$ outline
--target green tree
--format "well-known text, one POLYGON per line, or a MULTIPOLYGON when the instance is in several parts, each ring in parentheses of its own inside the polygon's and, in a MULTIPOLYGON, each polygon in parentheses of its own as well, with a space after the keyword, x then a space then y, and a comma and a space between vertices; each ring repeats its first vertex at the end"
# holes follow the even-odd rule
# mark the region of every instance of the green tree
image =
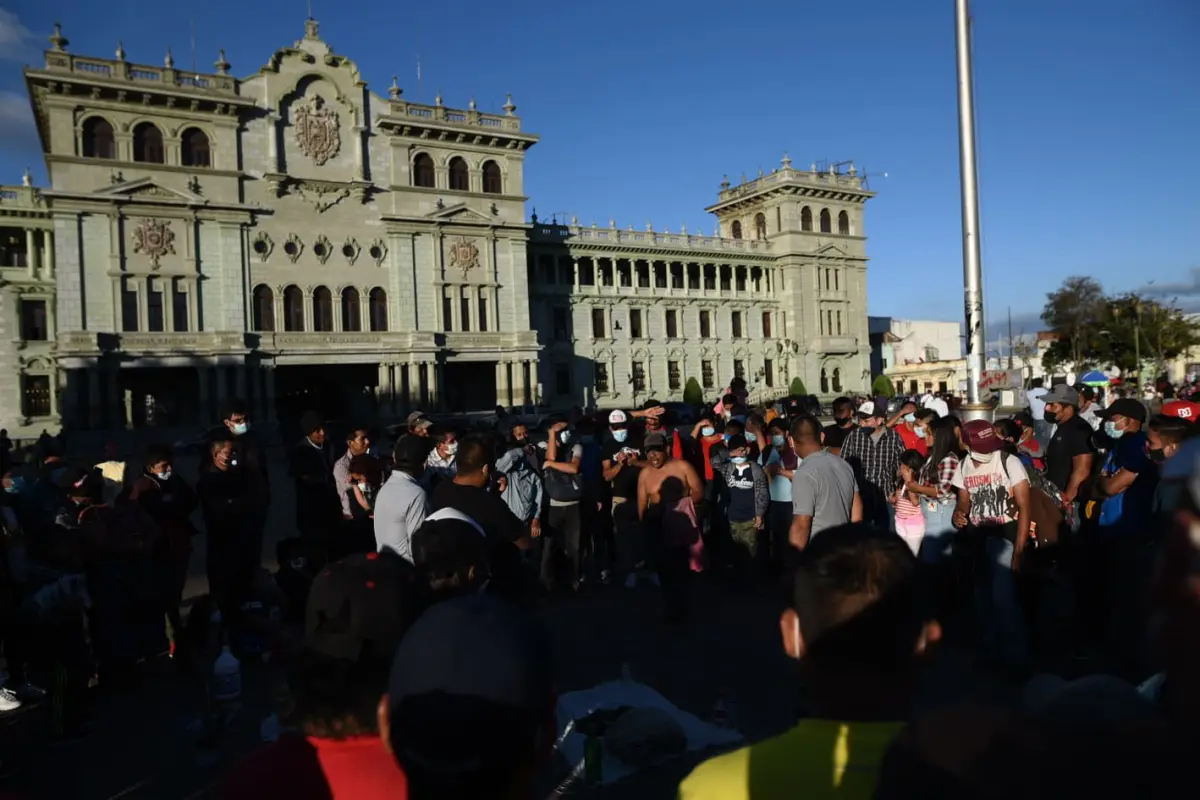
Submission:
POLYGON ((1058 290, 1049 293, 1042 314, 1042 320, 1057 337, 1043 358, 1044 366, 1049 372, 1061 365, 1069 366, 1078 373, 1103 361, 1107 346, 1101 332, 1106 315, 1107 301, 1102 286, 1093 278, 1086 276, 1071 276, 1066 279, 1058 290))
POLYGON ((1153 362, 1155 376, 1165 372, 1167 362, 1200 343, 1200 333, 1178 308, 1129 293, 1110 298, 1107 302, 1101 331, 1106 361, 1120 368, 1123 374, 1137 374, 1141 378, 1141 368, 1148 361, 1153 362))
POLYGON ((808 394, 802 379, 798 376, 792 378, 789 389, 790 396, 804 396, 808 394))
POLYGON ((888 376, 884 375, 879 375, 874 378, 872 385, 872 394, 876 396, 881 396, 889 398, 895 397, 896 392, 892 382, 888 376))
POLYGON ((683 396, 683 402, 693 405, 698 405, 704 402, 704 398, 703 391, 698 381, 693 376, 687 379, 684 389, 683 396))

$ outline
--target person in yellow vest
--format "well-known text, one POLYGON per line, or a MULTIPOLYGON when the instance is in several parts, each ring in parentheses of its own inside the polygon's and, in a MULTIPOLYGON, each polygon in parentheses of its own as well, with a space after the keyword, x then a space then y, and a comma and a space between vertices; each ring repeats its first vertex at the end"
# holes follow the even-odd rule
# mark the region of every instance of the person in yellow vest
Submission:
POLYGON ((940 638, 940 626, 921 615, 917 585, 917 559, 897 535, 860 523, 828 529, 812 538, 798 556, 790 607, 781 614, 780 625, 785 653, 798 662, 798 673, 811 699, 812 714, 785 733, 701 763, 679 786, 678 800, 781 800, 802 797, 806 800, 866 800, 873 797, 882 757, 909 717, 925 649, 940 638))

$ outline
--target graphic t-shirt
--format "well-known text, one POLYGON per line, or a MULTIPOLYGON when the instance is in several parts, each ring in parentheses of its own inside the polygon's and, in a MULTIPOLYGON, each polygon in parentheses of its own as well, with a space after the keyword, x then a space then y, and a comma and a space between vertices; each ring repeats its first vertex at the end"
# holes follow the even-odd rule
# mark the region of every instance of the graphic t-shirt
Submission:
POLYGON ((740 465, 732 465, 727 473, 728 501, 727 511, 729 522, 747 522, 755 519, 754 473, 751 466, 748 462, 740 465))
POLYGON ((1019 458, 998 451, 989 462, 981 463, 969 456, 961 460, 953 480, 953 486, 959 489, 966 489, 970 498, 969 521, 971 525, 1002 525, 1015 521, 1015 500, 1012 489, 1021 482, 1029 482, 1027 473, 1019 458))
POLYGON ((783 734, 708 760, 699 765, 679 786, 677 800, 791 800, 800 796, 806 800, 866 800, 874 796, 880 764, 890 744, 904 726, 898 722, 842 722, 830 720, 805 719, 783 734))

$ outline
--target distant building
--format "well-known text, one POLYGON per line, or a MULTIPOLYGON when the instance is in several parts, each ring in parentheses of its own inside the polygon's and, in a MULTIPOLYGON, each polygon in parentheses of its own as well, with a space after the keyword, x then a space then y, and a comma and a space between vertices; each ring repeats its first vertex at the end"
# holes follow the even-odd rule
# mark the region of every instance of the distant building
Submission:
POLYGON ((961 324, 956 322, 916 320, 903 320, 890 317, 870 316, 868 321, 871 349, 871 369, 873 375, 884 374, 894 367, 899 366, 957 359, 963 357, 961 324))

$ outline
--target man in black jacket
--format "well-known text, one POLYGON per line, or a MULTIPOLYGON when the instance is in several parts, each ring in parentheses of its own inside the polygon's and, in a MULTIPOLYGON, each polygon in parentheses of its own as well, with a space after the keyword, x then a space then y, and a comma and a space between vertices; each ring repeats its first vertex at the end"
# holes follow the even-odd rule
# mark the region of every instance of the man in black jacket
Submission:
POLYGON ((265 445, 260 436, 252 430, 246 400, 235 398, 227 401, 220 414, 222 424, 226 430, 217 429, 209 433, 201 450, 198 472, 202 476, 213 470, 212 455, 214 442, 228 440, 233 444, 229 465, 254 477, 254 492, 256 499, 246 510, 247 518, 244 524, 245 534, 253 540, 247 547, 255 553, 255 566, 261 566, 261 553, 269 506, 271 501, 271 489, 265 445))
POLYGON ((309 410, 302 415, 301 424, 304 437, 292 448, 289 459, 289 471, 295 485, 296 527, 302 539, 324 546, 341 524, 341 507, 332 473, 333 460, 326 441, 326 433, 319 413, 309 410))

